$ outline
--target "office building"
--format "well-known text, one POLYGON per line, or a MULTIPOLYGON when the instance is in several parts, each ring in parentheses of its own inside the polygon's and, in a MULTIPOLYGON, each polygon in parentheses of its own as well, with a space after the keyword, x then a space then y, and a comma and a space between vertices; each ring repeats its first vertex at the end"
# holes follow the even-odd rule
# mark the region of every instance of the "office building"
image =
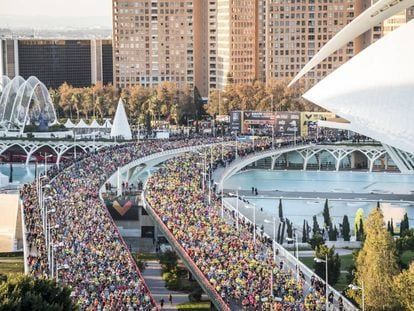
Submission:
POLYGON ((111 40, 67 40, 59 39, 55 40, 45 39, 0 39, 0 74, 8 76, 12 78, 19 75, 26 79, 32 76, 36 76, 49 88, 56 88, 65 82, 75 87, 86 87, 99 82, 105 84, 112 83, 112 44, 111 40))

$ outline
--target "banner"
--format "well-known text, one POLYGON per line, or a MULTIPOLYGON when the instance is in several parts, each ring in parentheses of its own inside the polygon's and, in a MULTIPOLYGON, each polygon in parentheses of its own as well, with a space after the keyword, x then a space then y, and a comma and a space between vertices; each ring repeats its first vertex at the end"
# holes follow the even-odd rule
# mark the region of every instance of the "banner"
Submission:
POLYGON ((231 131, 239 133, 241 133, 242 119, 242 111, 232 111, 230 114, 230 127, 231 131))
POLYGON ((301 115, 301 136, 316 136, 317 126, 317 121, 322 120, 332 119, 335 118, 335 114, 330 112, 302 112, 301 115))
POLYGON ((105 203, 111 216, 115 221, 120 220, 131 220, 138 221, 139 219, 139 196, 123 196, 125 197, 120 197, 112 199, 105 199, 105 203))
POLYGON ((299 136, 300 134, 301 127, 300 120, 300 112, 277 112, 276 119, 275 133, 279 136, 290 135, 295 135, 299 136))

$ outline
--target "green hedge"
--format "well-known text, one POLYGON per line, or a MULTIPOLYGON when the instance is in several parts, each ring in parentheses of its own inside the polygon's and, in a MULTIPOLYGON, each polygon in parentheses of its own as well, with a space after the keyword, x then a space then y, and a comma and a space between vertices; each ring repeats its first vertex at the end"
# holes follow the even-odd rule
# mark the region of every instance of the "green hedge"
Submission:
POLYGON ((0 257, 23 257, 23 252, 19 251, 21 252, 0 252, 0 257))

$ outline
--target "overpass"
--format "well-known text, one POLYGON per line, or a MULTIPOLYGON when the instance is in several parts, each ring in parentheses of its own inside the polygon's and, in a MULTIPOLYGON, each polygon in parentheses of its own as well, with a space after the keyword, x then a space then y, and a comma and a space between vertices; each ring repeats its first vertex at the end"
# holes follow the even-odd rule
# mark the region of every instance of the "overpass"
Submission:
POLYGON ((0 141, 0 155, 4 154, 8 150, 12 147, 18 147, 25 152, 26 156, 26 166, 30 161, 31 156, 42 148, 47 147, 53 151, 57 158, 56 164, 59 165, 63 155, 72 149, 76 148, 81 149, 85 152, 91 152, 98 151, 104 147, 116 144, 116 143, 108 141, 72 141, 50 140, 22 140, 14 139, 12 140, 6 139, 0 141))

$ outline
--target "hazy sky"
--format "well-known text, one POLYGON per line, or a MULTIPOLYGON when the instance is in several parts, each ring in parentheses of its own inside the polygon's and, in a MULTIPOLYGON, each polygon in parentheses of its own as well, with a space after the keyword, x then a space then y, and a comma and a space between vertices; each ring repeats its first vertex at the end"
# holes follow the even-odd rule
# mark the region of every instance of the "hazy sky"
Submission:
POLYGON ((0 0, 0 15, 29 16, 107 16, 111 16, 111 10, 112 0, 0 0))

